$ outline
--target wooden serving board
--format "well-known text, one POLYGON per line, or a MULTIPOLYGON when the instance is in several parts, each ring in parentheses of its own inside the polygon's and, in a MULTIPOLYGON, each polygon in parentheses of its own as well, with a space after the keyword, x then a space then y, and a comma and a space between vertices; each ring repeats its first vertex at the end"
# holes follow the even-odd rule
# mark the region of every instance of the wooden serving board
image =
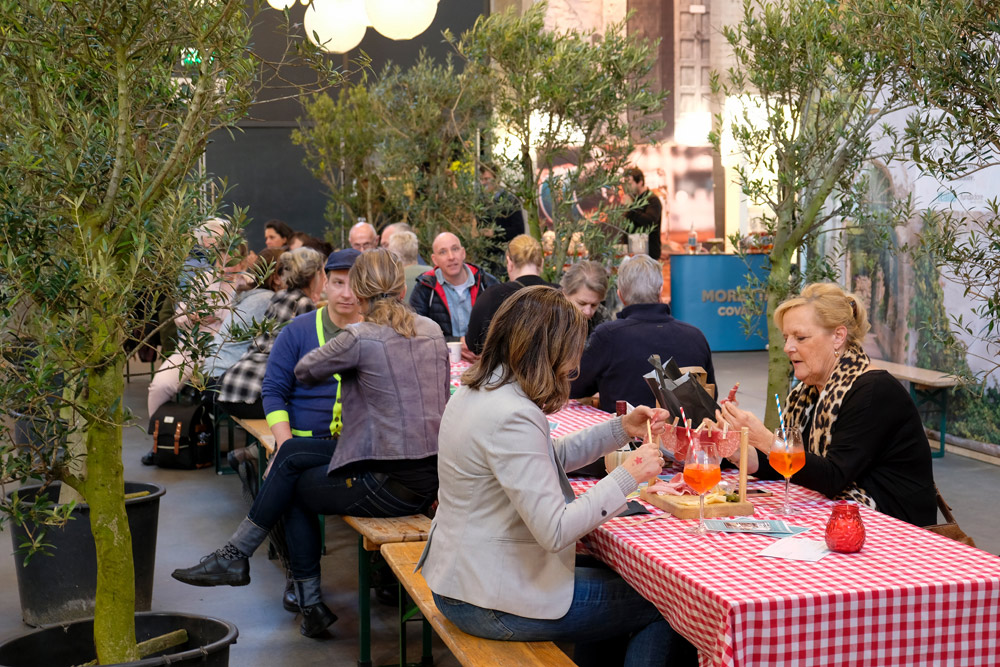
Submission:
MULTIPOLYGON (((680 519, 697 519, 699 515, 699 505, 697 501, 697 496, 673 496, 647 492, 644 485, 640 491, 640 496, 643 501, 660 508, 680 519), (693 497, 693 504, 688 504, 693 497), (680 498, 685 499, 682 503, 680 498)), ((754 515, 754 508, 751 502, 745 501, 732 503, 734 502, 706 504, 704 511, 705 518, 711 518, 754 515)))

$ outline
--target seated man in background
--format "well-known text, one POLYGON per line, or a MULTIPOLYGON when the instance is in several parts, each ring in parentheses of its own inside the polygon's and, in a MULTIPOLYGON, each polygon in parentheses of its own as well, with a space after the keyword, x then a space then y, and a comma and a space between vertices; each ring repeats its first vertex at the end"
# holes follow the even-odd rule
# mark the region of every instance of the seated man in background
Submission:
MULTIPOLYGON (((432 268, 421 261, 419 255, 419 243, 416 234, 411 231, 398 229, 390 235, 390 241, 385 246, 399 261, 403 265, 406 288, 406 299, 414 292, 416 278, 432 268)), ((383 232, 383 240, 388 232, 383 232)), ((407 223, 394 223, 402 226, 407 223)))
POLYGON ((698 328, 671 317, 669 305, 660 303, 660 294, 663 282, 661 264, 649 256, 640 254, 623 261, 618 272, 618 295, 625 306, 616 319, 599 325, 588 341, 581 360, 579 376, 572 382, 570 397, 577 398, 600 393, 600 409, 614 413, 616 400, 625 400, 634 405, 655 406, 655 397, 642 377, 653 369, 647 358, 656 353, 665 362, 672 357, 679 367, 700 366, 707 372, 707 383, 716 384, 710 348, 704 335, 698 328))
POLYGON ((447 340, 462 342, 462 357, 468 361, 474 361, 476 356, 466 345, 465 337, 471 310, 481 291, 498 284, 495 277, 479 267, 465 262, 466 252, 459 239, 454 233, 444 232, 435 237, 432 247, 431 260, 436 268, 419 276, 409 300, 410 305, 417 314, 430 318, 439 325, 447 340))
POLYGON ((361 252, 371 250, 379 246, 379 237, 373 225, 367 222, 362 221, 357 223, 350 228, 348 237, 349 243, 352 248, 361 252))
POLYGON ((379 237, 380 239, 380 246, 389 250, 389 241, 396 232, 413 232, 412 226, 405 222, 396 222, 388 224, 384 227, 379 237))

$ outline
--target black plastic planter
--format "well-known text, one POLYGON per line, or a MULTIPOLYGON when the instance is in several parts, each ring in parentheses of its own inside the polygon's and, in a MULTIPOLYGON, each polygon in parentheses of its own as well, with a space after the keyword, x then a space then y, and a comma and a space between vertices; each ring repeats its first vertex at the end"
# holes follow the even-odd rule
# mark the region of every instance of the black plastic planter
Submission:
MULTIPOLYGON (((22 566, 22 557, 14 553, 23 620, 30 626, 48 625, 86 618, 93 615, 96 586, 96 552, 90 525, 89 506, 83 504, 74 509, 72 520, 60 529, 49 529, 45 540, 55 547, 44 554, 35 554, 26 566, 22 566)), ((132 539, 136 589, 136 611, 147 611, 151 608, 159 505, 160 498, 165 492, 164 487, 151 483, 125 482, 125 494, 148 491, 148 495, 126 500, 126 511, 132 539)), ((25 528, 12 523, 10 532, 15 551, 26 538, 25 528)), ((41 486, 26 486, 17 490, 23 500, 31 502, 41 486)), ((47 489, 48 498, 58 498, 60 483, 55 483, 47 489)))
MULTIPOLYGON (((235 625, 218 619, 174 612, 142 612, 135 615, 137 641, 143 641, 180 629, 187 630, 189 642, 135 662, 117 663, 146 667, 169 665, 173 667, 227 667, 229 663, 229 646, 236 642, 238 631, 235 625)), ((84 664, 96 658, 93 637, 93 619, 86 619, 67 624, 39 629, 0 644, 0 667, 67 667, 84 664)))

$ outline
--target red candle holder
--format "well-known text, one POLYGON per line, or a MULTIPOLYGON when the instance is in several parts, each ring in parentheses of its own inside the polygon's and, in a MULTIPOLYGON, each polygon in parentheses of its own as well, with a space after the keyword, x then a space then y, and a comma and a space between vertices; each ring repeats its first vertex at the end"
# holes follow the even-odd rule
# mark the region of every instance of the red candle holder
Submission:
POLYGON ((865 540, 865 529, 857 506, 846 502, 839 502, 833 508, 832 513, 827 525, 825 535, 826 544, 831 551, 842 553, 854 553, 861 550, 865 540))

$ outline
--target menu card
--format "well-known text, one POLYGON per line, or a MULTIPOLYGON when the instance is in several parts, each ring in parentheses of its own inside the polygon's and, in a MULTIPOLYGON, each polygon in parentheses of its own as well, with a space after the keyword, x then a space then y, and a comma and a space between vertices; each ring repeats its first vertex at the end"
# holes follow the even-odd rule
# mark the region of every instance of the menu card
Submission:
POLYGON ((742 518, 720 519, 708 519, 704 521, 709 531, 746 533, 781 538, 792 536, 809 530, 809 527, 791 526, 782 520, 757 519, 750 517, 742 518))

